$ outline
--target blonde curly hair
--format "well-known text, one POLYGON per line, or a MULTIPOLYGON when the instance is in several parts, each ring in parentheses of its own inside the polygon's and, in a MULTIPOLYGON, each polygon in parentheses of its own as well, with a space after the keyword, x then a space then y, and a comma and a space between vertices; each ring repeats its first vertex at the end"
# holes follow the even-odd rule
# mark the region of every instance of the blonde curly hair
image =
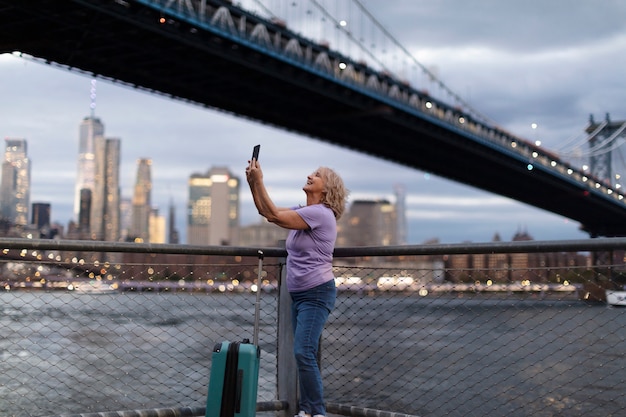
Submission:
POLYGON ((318 170, 324 181, 325 187, 321 202, 332 210, 337 221, 343 214, 345 210, 347 198, 349 194, 349 190, 346 188, 342 179, 333 169, 326 167, 319 167, 318 170))

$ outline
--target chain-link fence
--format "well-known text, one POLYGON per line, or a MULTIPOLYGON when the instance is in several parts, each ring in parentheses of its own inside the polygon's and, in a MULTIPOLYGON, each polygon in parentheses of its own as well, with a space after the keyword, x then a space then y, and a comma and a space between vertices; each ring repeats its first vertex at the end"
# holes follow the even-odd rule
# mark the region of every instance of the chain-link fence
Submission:
POLYGON ((393 287, 386 291, 343 293, 324 340, 324 368, 328 402, 397 411, 423 416, 616 416, 626 412, 624 376, 626 354, 624 310, 609 308, 603 303, 589 303, 578 299, 578 285, 568 285, 554 290, 502 284, 471 285, 435 286, 431 289, 395 291, 393 287))
MULTIPOLYGON (((378 258, 371 255, 365 258, 336 258, 338 301, 323 334, 321 363, 330 413, 344 413, 347 406, 425 416, 620 416, 626 413, 624 390, 626 309, 608 306, 597 297, 608 284, 618 288, 623 264, 590 265, 589 261, 549 267, 500 265, 496 263, 483 268, 453 267, 448 257, 378 258)), ((151 253, 146 245, 143 253, 87 253, 6 249, 2 253, 0 307, 0 416, 32 416, 205 406, 213 345, 224 340, 252 339, 258 259, 250 255, 215 255, 151 253)), ((265 256, 263 270, 259 342, 262 350, 258 402, 277 401, 277 315, 281 258, 265 256)))
MULTIPOLYGON (((0 320, 3 336, 0 342, 0 416, 28 416, 205 405, 213 347, 224 340, 253 340, 254 312, 258 264, 254 258, 179 255, 163 263, 163 257, 138 254, 90 254, 83 257, 64 254, 40 260, 3 260, 0 283, 5 290, 0 294, 0 320), (68 266, 63 260, 69 260, 75 266, 68 266)), ((259 335, 262 357, 259 384, 259 401, 275 400, 276 372, 276 304, 277 261, 269 259, 264 265, 261 304, 261 330, 259 335)))

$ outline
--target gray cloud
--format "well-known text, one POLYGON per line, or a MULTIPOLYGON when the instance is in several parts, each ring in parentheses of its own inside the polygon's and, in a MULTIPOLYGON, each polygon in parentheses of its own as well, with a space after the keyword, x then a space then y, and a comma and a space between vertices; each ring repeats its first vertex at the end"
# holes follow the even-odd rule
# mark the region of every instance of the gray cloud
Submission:
MULTIPOLYGON (((584 129, 590 113, 601 119, 607 111, 616 119, 623 118, 626 59, 622 52, 626 49, 626 3, 619 1, 544 1, 534 0, 522 2, 487 0, 464 2, 449 0, 431 1, 371 0, 362 2, 415 57, 480 112, 513 133, 532 140, 539 139, 550 149, 558 149, 584 129), (530 123, 540 126, 534 131, 530 123)), ((438 237, 442 242, 489 241, 496 232, 507 241, 521 228, 541 240, 585 238, 575 222, 516 202, 385 161, 216 111, 199 107, 98 80, 96 115, 104 122, 107 136, 122 138, 122 194, 130 198, 136 173, 136 159, 146 157, 153 159, 154 202, 164 215, 171 200, 176 206, 178 227, 184 235, 188 176, 195 172, 204 172, 213 166, 227 166, 243 180, 245 165, 254 144, 262 143, 261 160, 268 185, 278 205, 298 204, 305 199, 301 189, 307 174, 322 164, 340 171, 352 193, 352 198, 393 198, 394 184, 406 185, 410 243, 438 237)), ((65 223, 71 218, 78 143, 78 125, 89 112, 90 77, 8 55, 0 57, 0 135, 27 138, 32 165, 32 201, 51 201, 53 219, 65 223)), ((259 220, 243 182, 242 187, 242 224, 259 220)), ((418 88, 436 89, 419 75, 410 81, 418 88)))

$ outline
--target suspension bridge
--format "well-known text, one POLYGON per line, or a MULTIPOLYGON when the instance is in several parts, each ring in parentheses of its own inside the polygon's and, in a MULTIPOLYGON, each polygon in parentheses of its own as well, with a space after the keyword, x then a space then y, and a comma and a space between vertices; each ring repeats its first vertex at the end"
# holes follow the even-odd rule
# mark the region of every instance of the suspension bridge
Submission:
POLYGON ((588 168, 579 168, 558 155, 502 129, 471 107, 410 55, 359 1, 331 3, 353 8, 364 23, 348 30, 344 21, 337 18, 325 1, 278 1, 172 0, 35 0, 28 2, 0 1, 0 22, 3 28, 0 53, 16 53, 73 71, 78 71, 136 88, 209 108, 217 109, 411 167, 497 194, 573 219, 591 236, 626 236, 626 203, 622 189, 611 180, 610 149, 624 137, 624 124, 607 119, 602 122, 590 121, 585 137, 593 151, 588 168), (390 68, 370 46, 379 43, 365 38, 372 33, 403 53, 402 69, 390 68), (331 42, 322 40, 326 24, 333 32, 331 42), (421 81, 409 73, 414 70, 418 72, 421 81), (436 86, 433 90, 424 88, 426 84, 436 86))

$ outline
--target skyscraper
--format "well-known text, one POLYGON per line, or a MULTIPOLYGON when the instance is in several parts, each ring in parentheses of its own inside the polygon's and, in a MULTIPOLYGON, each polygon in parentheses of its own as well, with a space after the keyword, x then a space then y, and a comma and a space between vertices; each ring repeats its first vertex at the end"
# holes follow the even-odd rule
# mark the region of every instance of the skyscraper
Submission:
POLYGON ((152 163, 151 159, 144 158, 137 161, 138 167, 132 202, 132 207, 131 224, 129 232, 129 238, 138 241, 149 242, 150 218, 150 214, 152 209, 151 204, 151 191, 152 187, 151 176, 151 167, 152 163))
POLYGON ((36 228, 39 233, 38 238, 52 238, 52 232, 50 226, 51 207, 50 203, 43 203, 37 202, 31 204, 31 220, 30 224, 36 228))
POLYGON ((42 229, 50 226, 51 207, 50 203, 41 203, 37 202, 32 204, 32 218, 31 223, 39 229, 42 229))
POLYGON ((120 181, 119 176, 121 139, 98 136, 95 139, 95 150, 94 154, 95 164, 94 192, 92 196, 92 204, 90 216, 90 228, 91 238, 95 240, 118 241, 120 237, 120 181))
POLYGON ((400 184, 396 184, 394 187, 394 191, 396 200, 395 204, 397 217, 397 225, 398 229, 397 234, 397 244, 402 245, 407 244, 407 235, 408 229, 406 215, 406 189, 404 185, 400 184))
POLYGON ((129 236, 130 229, 132 222, 132 199, 127 197, 122 197, 120 203, 120 241, 129 241, 129 236))
POLYGON ((340 219, 341 236, 338 236, 338 246, 385 246, 397 244, 397 235, 398 231, 396 207, 387 200, 383 199, 379 200, 356 200, 351 204, 349 212, 340 219))
POLYGON ((79 210, 78 221, 78 227, 79 239, 86 239, 89 237, 90 227, 90 221, 92 202, 92 190, 87 188, 83 188, 80 192, 79 210))
POLYGON ((12 139, 6 138, 5 155, 2 165, 2 176, 0 186, 0 211, 2 218, 11 225, 25 226, 29 224, 30 188, 30 163, 27 153, 27 143, 25 139, 12 139))
POLYGON ((166 221, 165 216, 159 215, 159 211, 158 208, 152 208, 150 213, 149 220, 149 243, 166 243, 166 221))
POLYGON ((170 201, 169 211, 168 216, 168 243, 173 244, 179 244, 179 234, 178 230, 176 226, 176 220, 175 207, 173 201, 170 201))
POLYGON ((187 243, 195 245, 238 245, 239 215, 239 180, 226 167, 213 167, 205 174, 191 174, 189 181, 189 194, 187 220, 188 231, 187 236, 187 243))
POLYGON ((81 204, 81 190, 85 189, 90 190, 93 196, 95 189, 96 165, 95 149, 96 145, 96 137, 104 135, 104 126, 99 119, 94 117, 92 113, 93 116, 85 117, 79 127, 79 147, 77 173, 75 188, 74 217, 78 220, 81 204))
POLYGON ((120 182, 119 178, 120 162, 120 138, 104 138, 104 126, 101 121, 93 116, 93 108, 96 104, 92 102, 92 115, 84 118, 80 125, 79 132, 79 149, 77 175, 75 189, 74 216, 78 220, 79 238, 84 239, 111 241, 119 241, 120 233, 120 182))

